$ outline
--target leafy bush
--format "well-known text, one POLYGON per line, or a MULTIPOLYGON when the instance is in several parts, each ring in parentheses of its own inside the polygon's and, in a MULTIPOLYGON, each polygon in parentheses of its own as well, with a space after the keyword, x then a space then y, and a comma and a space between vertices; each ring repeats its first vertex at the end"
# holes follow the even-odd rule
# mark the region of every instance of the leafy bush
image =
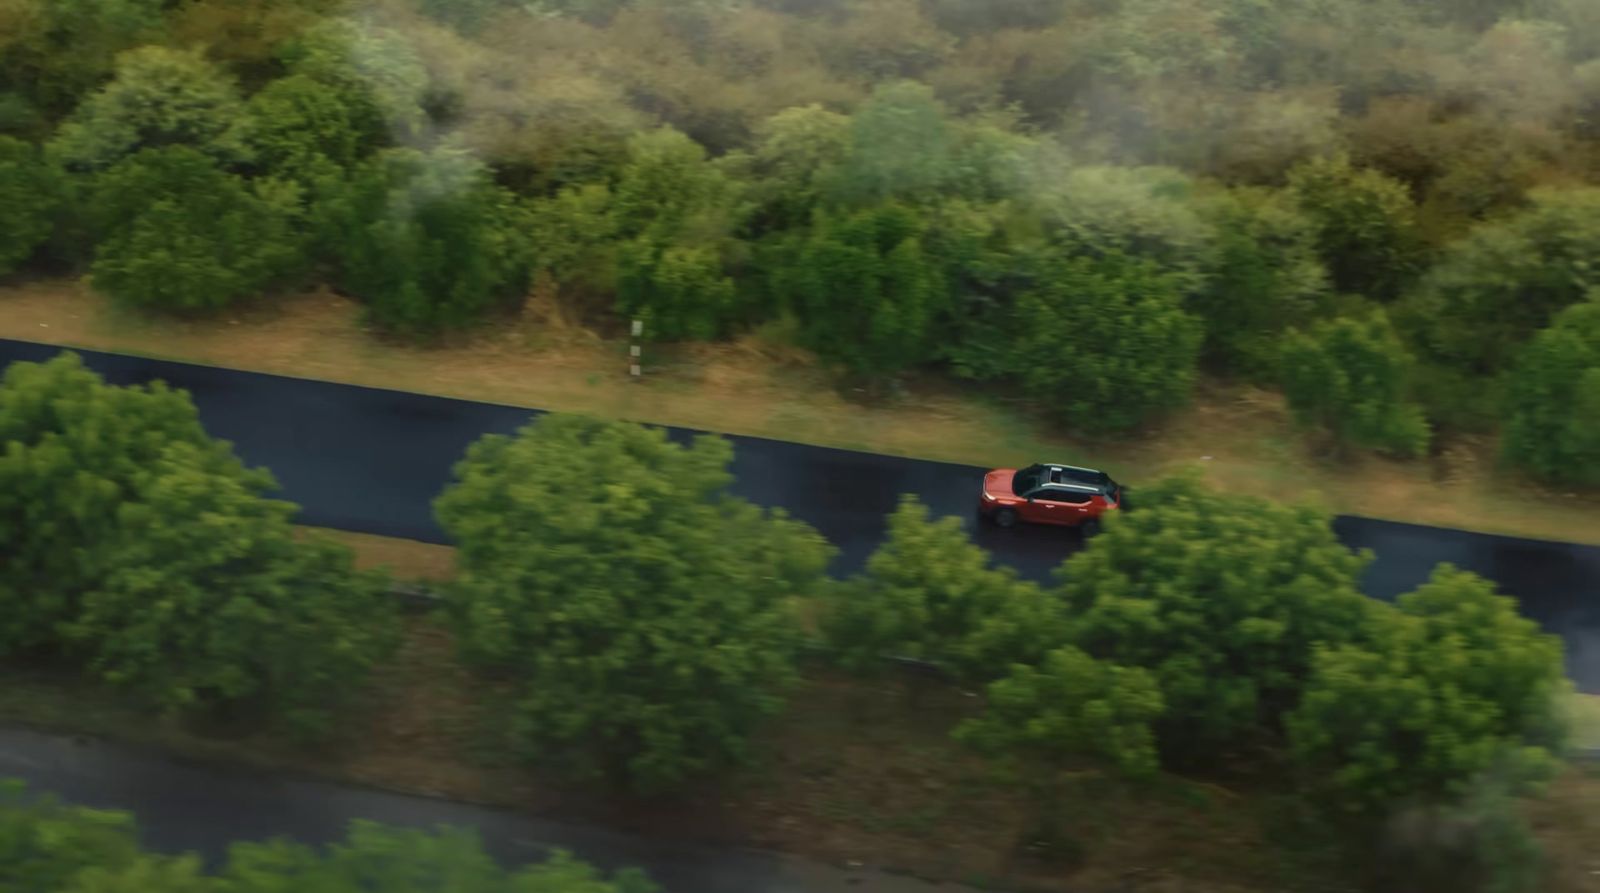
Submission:
POLYGON ((827 641, 839 651, 843 664, 859 673, 881 668, 885 656, 915 657, 943 665, 957 680, 986 683, 1004 676, 1013 664, 1036 664, 1044 655, 1067 640, 1066 617, 1059 604, 1030 582, 1019 580, 1010 568, 993 568, 987 552, 970 541, 957 518, 930 519, 926 508, 907 496, 889 520, 888 539, 870 558, 864 573, 835 591, 824 626, 827 641))
POLYGON ((94 287, 119 301, 136 306, 173 312, 215 310, 255 294, 305 268, 302 237, 292 230, 294 209, 279 196, 255 192, 246 182, 219 169, 211 160, 190 148, 174 147, 142 151, 104 173, 96 183, 93 214, 100 238, 91 267, 94 287))
POLYGON ((544 862, 506 870, 485 852, 475 831, 446 827, 431 831, 392 827, 361 820, 351 822, 345 838, 321 851, 283 839, 232 844, 223 863, 211 875, 204 872, 197 855, 157 856, 140 850, 134 817, 124 812, 69 806, 55 797, 30 795, 20 782, 0 782, 0 886, 12 893, 274 893, 289 889, 317 890, 321 893, 437 893, 443 889, 458 893, 654 893, 657 888, 637 869, 620 870, 610 877, 556 849, 544 862))
POLYGON ((1202 336, 1201 321, 1184 310, 1177 280, 1148 263, 1112 254, 1104 258, 1061 258, 1045 261, 1032 287, 1021 294, 1002 320, 958 349, 958 364, 971 376, 1015 378, 1053 415, 1087 433, 1123 432, 1187 403, 1194 380, 1202 336))
POLYGON ((52 214, 63 198, 63 185, 59 171, 45 160, 35 147, 8 136, 0 136, 0 206, 7 210, 0 217, 0 275, 9 274, 31 255, 50 233, 52 214))
POLYGON ((1508 377, 1505 404, 1506 425, 1503 446, 1505 457, 1547 480, 1593 485, 1600 484, 1600 291, 1596 291, 1587 302, 1563 310, 1550 328, 1538 334, 1522 353, 1508 377))
POLYGON ((1122 667, 1097 661, 1071 646, 1053 650, 1036 666, 1016 664, 1008 677, 989 685, 987 710, 981 717, 961 723, 955 737, 983 751, 1013 756, 1031 755, 1058 763, 1071 755, 1098 755, 1129 776, 1147 776, 1157 771, 1159 760, 1152 724, 1163 714, 1164 702, 1154 675, 1143 669, 1122 667))
POLYGON ((1381 814, 1399 804, 1433 805, 1455 801, 1492 774, 1515 783, 1537 781, 1549 774, 1564 737, 1557 706, 1571 684, 1565 679, 1561 641, 1518 614, 1513 600, 1495 593, 1492 583, 1442 564, 1425 585, 1399 599, 1397 607, 1371 611, 1361 639, 1342 643, 1320 642, 1301 704, 1286 720, 1292 753, 1322 800, 1354 813, 1381 814))
POLYGON ((1289 172, 1289 191, 1300 208, 1314 223, 1319 251, 1337 290, 1384 300, 1395 298, 1420 270, 1424 256, 1413 202, 1404 185, 1377 171, 1355 167, 1344 154, 1309 160, 1289 172))
POLYGON ((459 545, 459 576, 450 601, 463 655, 474 663, 513 674, 518 695, 505 720, 510 733, 529 759, 563 763, 578 772, 626 781, 642 789, 665 789, 698 772, 742 755, 752 728, 782 705, 782 693, 794 680, 798 630, 791 599, 809 596, 820 583, 832 549, 808 527, 726 495, 731 450, 725 440, 707 436, 686 447, 672 443, 658 428, 545 414, 512 438, 491 435, 474 444, 456 470, 457 481, 436 502, 437 516, 459 545))
POLYGON ((1105 531, 1060 568, 1061 592, 1072 612, 1075 644, 1091 656, 1124 667, 1145 668, 1153 673, 1167 706, 1157 725, 1164 754, 1181 759, 1220 759, 1229 747, 1259 739, 1278 727, 1283 714, 1297 703, 1317 648, 1352 641, 1372 605, 1355 587, 1368 556, 1354 554, 1334 537, 1328 514, 1306 506, 1289 506, 1212 491, 1190 473, 1138 488, 1138 510, 1107 520, 1105 531))
POLYGON ((179 710, 249 703, 265 705, 300 728, 315 730, 333 699, 356 688, 366 671, 395 645, 396 616, 381 577, 353 570, 349 551, 324 541, 299 542, 291 522, 295 506, 263 497, 274 486, 269 473, 244 469, 226 445, 205 435, 186 396, 158 385, 128 389, 107 386, 71 354, 43 365, 15 363, 0 381, 0 438, 8 445, 0 464, 0 530, 6 544, 0 594, 11 608, 0 628, 0 652, 40 651, 64 657, 161 708, 179 710))
POLYGON ((483 166, 461 153, 442 150, 426 154, 410 150, 386 150, 356 172, 346 188, 328 201, 324 214, 325 244, 337 259, 339 285, 365 302, 369 318, 381 326, 411 336, 427 336, 477 323, 494 308, 505 307, 526 293, 532 261, 525 209, 508 193, 492 184, 483 166))
POLYGON ((1292 334, 1283 347, 1283 385, 1291 409, 1301 425, 1326 431, 1340 444, 1371 448, 1409 458, 1425 453, 1431 435, 1420 407, 1407 401, 1412 360, 1382 312, 1377 310, 1364 320, 1346 317, 1320 323, 1309 332, 1292 334))

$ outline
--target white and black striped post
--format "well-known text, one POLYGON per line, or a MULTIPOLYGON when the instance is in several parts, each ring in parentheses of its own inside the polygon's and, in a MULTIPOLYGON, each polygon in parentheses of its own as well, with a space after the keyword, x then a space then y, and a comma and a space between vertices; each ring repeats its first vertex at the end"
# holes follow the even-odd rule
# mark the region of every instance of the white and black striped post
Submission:
POLYGON ((632 340, 630 347, 630 375, 634 380, 638 380, 641 374, 641 348, 639 343, 643 330, 643 320, 633 319, 631 328, 632 340))

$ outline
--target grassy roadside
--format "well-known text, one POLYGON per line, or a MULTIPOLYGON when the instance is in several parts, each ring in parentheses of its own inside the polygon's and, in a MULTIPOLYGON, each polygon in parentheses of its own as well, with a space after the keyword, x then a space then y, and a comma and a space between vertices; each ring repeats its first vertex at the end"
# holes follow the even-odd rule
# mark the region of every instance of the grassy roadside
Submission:
MULTIPOLYGON (((783 715, 756 740, 754 764, 670 799, 646 801, 571 789, 513 762, 485 722, 497 709, 493 689, 459 669, 449 632, 429 617, 410 618, 404 646, 341 715, 335 737, 311 748, 267 729, 206 729, 149 715, 148 710, 103 688, 57 673, 10 667, 0 677, 0 722, 101 737, 202 761, 237 765, 496 806, 610 827, 666 841, 768 849, 835 864, 853 863, 926 877, 1017 891, 1130 889, 1206 893, 1345 890, 1324 848, 1284 833, 1279 816, 1285 802, 1267 776, 1201 780, 1167 777, 1147 785, 1131 785, 1087 771, 1065 775, 1047 812, 949 739, 949 730, 978 704, 955 690, 924 689, 915 701, 895 679, 863 684, 813 669, 783 715)), ((1559 779, 1545 799, 1528 804, 1530 818, 1550 861, 1552 893, 1592 891, 1600 823, 1600 772, 1575 767, 1559 779)))
POLYGON ((1297 855, 1266 839, 1259 813, 1271 803, 1249 791, 1175 779, 1140 788, 1087 772, 1064 781, 1049 848, 1039 846, 1035 807, 1013 787, 996 781, 990 767, 949 741, 949 728, 975 709, 975 702, 953 690, 926 692, 914 703, 897 683, 862 684, 812 672, 784 715, 757 740, 753 765, 673 798, 648 801, 570 789, 512 763, 482 722, 494 709, 493 695, 454 664, 449 634, 426 618, 414 618, 401 651, 342 716, 336 739, 311 749, 267 730, 206 732, 176 721, 153 719, 147 711, 101 688, 52 673, 10 669, 0 679, 0 720, 60 732, 88 734, 208 762, 228 763, 504 807, 625 830, 665 841, 762 848, 835 864, 851 863, 929 878, 1017 890, 1110 889, 1118 879, 1139 871, 1159 888, 1214 893, 1292 889, 1339 890, 1341 886, 1289 884, 1284 865, 1297 855))
POLYGON ((1424 462, 1397 462, 1367 457, 1336 464, 1312 455, 1292 429, 1281 400, 1270 393, 1212 383, 1201 387, 1194 405, 1148 435, 1119 442, 1088 442, 1048 428, 1005 400, 936 380, 912 381, 907 393, 889 404, 868 405, 841 393, 804 355, 752 338, 730 345, 683 347, 646 356, 643 382, 628 381, 626 348, 532 306, 520 322, 490 328, 453 344, 424 348, 385 341, 360 327, 353 303, 325 291, 285 298, 204 321, 153 320, 118 310, 77 281, 45 280, 0 286, 0 337, 511 404, 977 465, 1025 463, 1048 457, 1105 467, 1127 481, 1147 478, 1176 463, 1199 462, 1217 486, 1279 499, 1318 499, 1337 512, 1535 538, 1600 544, 1600 494, 1542 490, 1518 481, 1516 500, 1505 499, 1507 484, 1495 468, 1492 443, 1466 442, 1424 462))

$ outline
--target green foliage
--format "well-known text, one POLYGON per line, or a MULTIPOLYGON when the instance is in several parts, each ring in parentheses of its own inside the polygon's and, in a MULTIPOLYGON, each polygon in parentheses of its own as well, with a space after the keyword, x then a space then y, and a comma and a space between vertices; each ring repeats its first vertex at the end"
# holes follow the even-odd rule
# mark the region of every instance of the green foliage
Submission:
POLYGON ((623 247, 619 261, 617 288, 619 309, 630 317, 643 319, 647 336, 656 340, 711 339, 723 333, 736 305, 735 283, 724 274, 722 262, 715 252, 705 247, 671 246, 661 249, 641 240, 623 247))
POLYGON ((102 83, 111 72, 118 53, 161 35, 164 0, 11 0, 0 6, 0 83, 16 89, 47 118, 54 119, 70 111, 84 95, 102 83))
POLYGON ((291 73, 303 75, 341 92, 351 112, 353 123, 364 144, 378 146, 416 137, 426 121, 422 103, 429 85, 429 72, 404 34, 378 25, 347 18, 329 18, 318 23, 285 45, 281 54, 291 73))
POLYGON ((341 175, 373 147, 359 130, 347 94, 304 75, 293 75, 271 82, 248 101, 250 146, 255 163, 268 174, 309 185, 319 176, 341 175))
POLYGON ((1600 275, 1593 262, 1600 249, 1600 188, 1560 191, 1540 190, 1530 195, 1531 207, 1513 216, 1477 227, 1463 239, 1449 247, 1407 309, 1402 324, 1433 356, 1478 375, 1503 370, 1526 341, 1565 307, 1581 301, 1590 290, 1600 286, 1600 275))
POLYGON ((1061 591, 1074 616, 1075 644, 1092 656, 1118 665, 1151 670, 1167 705, 1158 727, 1165 754, 1182 759, 1218 759, 1227 747, 1247 742, 1276 727, 1284 712, 1294 706, 1317 647, 1350 642, 1372 605, 1355 587, 1367 556, 1352 553, 1334 537, 1328 515, 1311 507, 1283 505, 1211 491, 1193 474, 1139 487, 1137 510, 1108 520, 1105 531, 1061 567, 1061 591))
POLYGON ((233 844, 227 865, 218 876, 218 888, 233 893, 286 893, 291 890, 311 890, 344 893, 379 890, 383 893, 435 893, 446 890, 456 893, 654 893, 658 889, 635 869, 621 870, 612 879, 561 850, 555 850, 545 862, 505 871, 485 852, 475 831, 444 826, 432 831, 391 827, 358 819, 350 824, 346 839, 320 853, 300 844, 283 841, 233 844))
POLYGON ((1600 291, 1595 291, 1587 301, 1561 311, 1550 328, 1538 334, 1524 349, 1509 375, 1505 404, 1506 422, 1503 447, 1506 458, 1547 480, 1593 485, 1600 484, 1600 291))
POLYGON ((1030 756, 1059 762, 1076 755, 1097 755, 1130 776, 1151 776, 1159 767, 1153 724, 1163 714, 1164 702, 1154 675, 1143 669, 1122 667, 1097 661, 1070 645, 1051 651, 1037 667, 1021 664, 1014 665, 1009 676, 989 686, 987 711, 979 718, 965 721, 955 731, 956 738, 983 751, 1015 757, 1030 756))
POLYGON ((345 839, 320 851, 286 839, 236 843, 229 847, 226 862, 213 874, 203 874, 199 858, 189 853, 171 858, 141 852, 131 814, 66 805, 52 796, 29 795, 21 782, 0 781, 0 886, 10 893, 286 893, 293 890, 314 890, 318 893, 441 893, 654 893, 658 888, 636 869, 623 869, 610 877, 561 850, 554 850, 545 861, 508 870, 500 867, 485 851, 475 831, 444 826, 431 831, 393 827, 362 820, 351 822, 345 839))
POLYGON ((550 198, 533 202, 530 208, 529 239, 536 247, 538 267, 550 276, 561 289, 582 292, 604 292, 614 287, 616 278, 616 240, 617 222, 611 211, 612 193, 603 183, 566 187, 550 198))
POLYGON ((79 613, 61 628, 64 637, 90 656, 89 668, 107 681, 130 690, 164 709, 181 710, 214 703, 263 702, 295 725, 313 729, 322 723, 330 695, 355 690, 369 669, 397 645, 396 611, 382 575, 354 572, 350 551, 324 539, 298 543, 292 523, 295 505, 261 497, 272 484, 270 475, 209 466, 202 448, 181 444, 166 449, 140 480, 137 499, 114 507, 115 538, 94 545, 80 560, 92 566, 98 585, 81 596, 79 613))
POLYGON ((416 337, 475 324, 496 307, 504 307, 525 293, 531 264, 525 209, 507 192, 492 184, 483 166, 463 153, 443 149, 428 153, 387 149, 359 170, 326 207, 327 245, 337 260, 339 286, 366 302, 368 318, 388 329, 416 337))
POLYGON ((84 101, 60 130, 52 144, 52 152, 71 170, 100 171, 143 149, 186 146, 227 165, 245 160, 249 120, 232 78, 195 52, 148 45, 118 56, 114 80, 84 101))
POLYGON ((824 626, 825 639, 838 651, 841 663, 858 674, 882 669, 884 657, 910 657, 940 664, 958 681, 984 683, 1003 677, 1014 663, 1037 664, 1045 654, 1067 640, 1066 617, 1059 604, 1030 582, 1019 580, 1010 568, 991 568, 988 553, 970 541, 957 518, 930 519, 927 508, 907 496, 888 522, 888 540, 872 555, 863 574, 833 591, 824 626))
POLYGON ((1215 253, 1204 285, 1189 306, 1205 321, 1204 355, 1219 369, 1256 381, 1276 380, 1284 333, 1291 327, 1310 322, 1329 287, 1327 274, 1317 255, 1314 229, 1309 219, 1279 195, 1255 190, 1236 190, 1218 197, 1205 208, 1215 228, 1215 253))
POLYGON ((1033 175, 1036 182, 1028 183, 1027 203, 1038 214, 1051 249, 1064 254, 1087 254, 1101 257, 1120 254, 1147 261, 1171 276, 1185 294, 1198 288, 1213 253, 1214 232, 1193 200, 1193 184, 1187 176, 1169 167, 1081 166, 1061 171, 1048 168, 1033 175))
POLYGON ((0 206, 6 210, 0 217, 0 275, 9 274, 31 255, 49 234, 53 213, 63 198, 63 184, 58 170, 46 161, 35 147, 9 136, 0 136, 0 206))
POLYGON ((982 378, 1004 377, 1018 380, 1045 409, 1085 433, 1125 432, 1187 402, 1193 382, 1203 333, 1200 321, 1183 309, 1177 279, 1147 263, 1113 253, 1105 257, 1052 258, 1043 262, 1034 285, 1020 295, 1004 320, 958 350, 957 361, 967 374, 982 378))
POLYGON ((785 109, 765 120, 757 128, 755 145, 744 162, 753 198, 759 206, 762 223, 775 230, 805 226, 811 222, 815 210, 822 206, 837 175, 836 171, 851 149, 852 118, 813 104, 785 109))
POLYGON ((1491 583, 1443 564, 1425 585, 1399 599, 1398 607, 1372 611, 1363 639, 1342 644, 1326 641, 1319 646, 1302 702, 1286 722, 1293 755, 1325 802, 1356 813, 1382 813, 1397 803, 1433 804, 1453 801, 1492 777, 1513 782, 1535 782, 1550 775, 1563 738, 1556 705, 1567 689, 1560 641, 1517 613, 1513 600, 1496 594, 1491 583))
POLYGON ((1417 273, 1423 257, 1414 204, 1404 185, 1375 170, 1356 168, 1345 154, 1317 158, 1299 165, 1289 173, 1289 190, 1301 210, 1314 222, 1318 249, 1337 290, 1384 300, 1395 298, 1417 273))
POLYGON ((98 574, 76 551, 115 539, 115 506, 135 499, 149 468, 176 445, 213 451, 212 467, 233 461, 225 447, 207 438, 187 397, 160 384, 126 388, 108 387, 73 354, 42 364, 13 363, 0 379, 0 443, 6 444, 0 470, 0 542, 5 544, 5 561, 0 578, 0 601, 14 607, 0 616, 0 652, 12 653, 54 645, 57 628, 79 614, 82 594, 98 585, 98 574))
POLYGON ((836 171, 831 192, 836 199, 855 206, 873 205, 892 200, 914 202, 934 200, 949 185, 953 175, 952 138, 943 109, 928 86, 912 81, 899 81, 880 86, 851 119, 848 148, 836 171))
POLYGON ((436 515, 458 545, 459 576, 450 601, 463 654, 475 663, 515 674, 519 692, 505 723, 527 757, 659 790, 744 753, 746 739, 757 723, 780 707, 782 691, 794 680, 798 629, 790 599, 809 596, 819 586, 832 549, 808 527, 726 495, 731 447, 721 438, 703 437, 686 447, 673 444, 659 428, 545 414, 513 438, 492 435, 477 442, 456 469, 457 481, 436 502, 436 515))
POLYGON ((93 214, 100 236, 91 270, 96 289, 132 306, 168 311, 216 310, 285 280, 304 268, 303 237, 292 229, 294 205, 221 170, 207 157, 185 146, 141 151, 100 176, 94 187, 93 214))
POLYGON ((106 386, 71 354, 42 365, 14 364, 0 383, 0 435, 8 445, 0 469, 5 488, 0 517, 8 552, 0 588, 11 608, 0 638, 0 650, 45 649, 84 664, 91 672, 161 708, 176 710, 245 703, 261 704, 301 728, 314 729, 332 698, 357 686, 361 677, 394 643, 395 611, 380 577, 353 571, 349 551, 325 542, 298 543, 291 521, 295 506, 262 497, 274 485, 269 473, 244 469, 225 444, 206 437, 186 396, 160 387, 125 389, 106 386))
POLYGON ((728 233, 736 223, 740 207, 739 185, 706 159, 705 150, 686 135, 667 126, 635 135, 629 142, 629 156, 612 190, 612 210, 620 239, 645 237, 657 243, 680 239, 704 241, 728 233))
POLYGON ((950 301, 942 267, 924 245, 925 224, 911 208, 894 203, 845 214, 820 214, 808 237, 775 254, 774 268, 768 270, 772 289, 802 320, 804 341, 820 354, 867 378, 887 378, 933 356, 938 344, 939 325, 950 301))
POLYGON ((1431 435, 1420 408, 1406 401, 1412 359, 1381 311, 1375 311, 1365 320, 1346 317, 1319 323, 1309 334, 1296 332, 1289 337, 1283 348, 1283 387, 1299 424, 1327 431, 1341 444, 1375 449, 1405 457, 1421 456, 1426 450, 1431 435))
POLYGON ((13 893, 59 893, 78 873, 93 867, 116 868, 127 865, 139 858, 139 846, 130 814, 67 806, 53 796, 29 795, 21 781, 0 780, 0 888, 13 893))

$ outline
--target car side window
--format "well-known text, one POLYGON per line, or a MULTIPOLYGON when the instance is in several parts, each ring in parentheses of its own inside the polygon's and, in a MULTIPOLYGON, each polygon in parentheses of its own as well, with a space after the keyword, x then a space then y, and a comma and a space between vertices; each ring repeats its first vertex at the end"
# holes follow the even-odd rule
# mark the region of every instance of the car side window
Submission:
POLYGON ((1090 502, 1093 494, 1075 491, 1055 491, 1043 497, 1052 501, 1073 505, 1084 505, 1090 502))

